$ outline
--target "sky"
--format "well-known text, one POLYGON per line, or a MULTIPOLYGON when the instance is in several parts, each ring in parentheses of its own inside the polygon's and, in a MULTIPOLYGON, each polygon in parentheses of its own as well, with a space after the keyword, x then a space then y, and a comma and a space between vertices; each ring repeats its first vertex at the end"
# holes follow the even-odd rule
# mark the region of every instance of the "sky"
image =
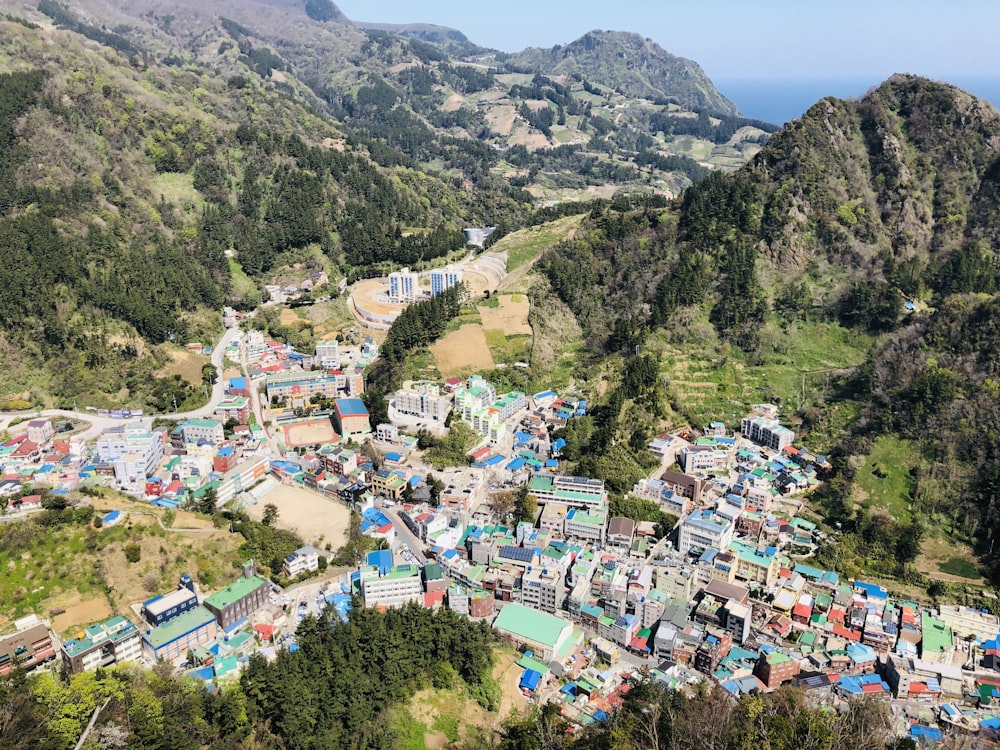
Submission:
POLYGON ((712 79, 753 79, 855 78, 879 81, 898 71, 951 81, 973 78, 1000 78, 1000 56, 996 52, 996 35, 1000 27, 1000 1, 987 0, 759 0, 755 3, 744 0, 617 0, 506 0, 502 4, 462 0, 334 0, 352 20, 397 23, 429 22, 458 29, 479 45, 511 52, 530 46, 549 47, 570 42, 593 29, 633 31, 647 36, 671 53, 697 61, 712 79))

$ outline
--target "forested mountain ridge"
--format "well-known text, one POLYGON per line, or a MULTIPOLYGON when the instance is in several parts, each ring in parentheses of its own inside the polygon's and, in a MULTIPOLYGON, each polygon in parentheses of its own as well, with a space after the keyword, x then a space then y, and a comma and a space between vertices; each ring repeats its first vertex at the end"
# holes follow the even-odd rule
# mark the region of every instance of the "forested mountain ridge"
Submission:
POLYGON ((673 99, 679 104, 689 109, 705 110, 714 115, 739 116, 739 111, 735 104, 718 92, 708 77, 696 62, 671 54, 650 39, 628 32, 595 30, 568 44, 545 49, 531 48, 510 56, 508 60, 515 65, 549 70, 554 74, 579 74, 588 79, 609 86, 625 95, 653 99, 673 99))
POLYGON ((29 391, 42 402, 49 393, 65 404, 79 397, 95 405, 122 403, 159 409, 174 400, 181 406, 195 389, 154 375, 166 361, 156 345, 168 339, 210 341, 223 303, 251 305, 260 300, 254 285, 295 252, 319 269, 352 276, 446 254, 465 245, 460 227, 508 221, 526 211, 528 198, 499 181, 487 179, 472 193, 452 177, 437 177, 399 164, 398 152, 358 142, 302 101, 300 83, 289 73, 279 83, 256 72, 273 62, 257 48, 240 49, 231 41, 222 56, 237 72, 227 78, 196 67, 160 64, 116 32, 102 30, 53 2, 41 5, 59 25, 0 19, 0 70, 12 71, 0 75, 0 234, 5 254, 0 276, 5 292, 0 317, 5 366, 0 383, 0 396, 29 391))
MULTIPOLYGON (((190 0, 72 0, 68 9, 94 28, 109 31, 158 64, 201 66, 227 77, 245 74, 240 61, 359 135, 388 145, 422 168, 445 169, 476 184, 490 176, 501 176, 530 191, 539 200, 587 199, 625 189, 661 190, 675 194, 713 168, 732 169, 743 165, 775 127, 741 117, 733 104, 721 96, 697 64, 673 56, 635 34, 596 31, 564 47, 528 51, 527 57, 478 48, 456 30, 422 24, 368 24, 351 22, 330 0, 310 0, 306 3, 222 0, 209 6, 190 0), (243 57, 225 52, 237 46, 243 57)), ((28 17, 38 19, 32 2, 16 0, 28 17)))

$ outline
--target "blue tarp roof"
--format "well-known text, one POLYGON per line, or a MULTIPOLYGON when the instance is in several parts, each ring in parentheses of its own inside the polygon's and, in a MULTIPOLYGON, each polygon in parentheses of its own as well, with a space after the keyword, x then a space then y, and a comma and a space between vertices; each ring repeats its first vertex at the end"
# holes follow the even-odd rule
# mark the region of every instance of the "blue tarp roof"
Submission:
POLYGON ((511 471, 517 471, 523 468, 526 463, 525 459, 521 457, 517 457, 508 463, 505 468, 511 471))
POLYGON ((536 690, 542 676, 539 672, 530 669, 526 669, 523 674, 520 681, 519 686, 522 689, 527 689, 531 691, 536 690))
POLYGON ((394 452, 384 454, 387 461, 398 463, 403 460, 404 456, 402 454, 394 452))
POLYGON ((482 463, 486 466, 495 466, 507 460, 503 455, 497 454, 487 459, 482 463))
POLYGON ((608 721, 610 717, 609 717, 608 713, 602 710, 597 710, 593 715, 594 720, 599 722, 603 722, 608 721))
POLYGON ((113 510, 108 513, 102 517, 102 523, 109 523, 117 520, 121 516, 121 512, 118 510, 113 510))
POLYGON ((368 553, 366 559, 367 564, 379 568, 380 575, 383 575, 391 569, 393 564, 392 552, 388 550, 376 550, 368 553))
POLYGON ((547 459, 545 463, 546 468, 557 468, 559 464, 558 460, 554 459, 547 459))

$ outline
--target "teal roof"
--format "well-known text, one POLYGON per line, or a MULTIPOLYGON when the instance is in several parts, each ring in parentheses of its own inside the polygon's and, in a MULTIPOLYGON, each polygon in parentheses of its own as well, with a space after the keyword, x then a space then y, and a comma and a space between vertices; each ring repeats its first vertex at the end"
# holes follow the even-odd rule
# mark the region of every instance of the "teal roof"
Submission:
POLYGON ((206 598, 204 602, 220 610, 246 596, 261 586, 269 585, 267 579, 260 576, 241 577, 222 590, 206 598))
POLYGON ((161 625, 154 628, 143 635, 143 640, 150 644, 154 649, 159 649, 188 634, 205 626, 216 619, 214 614, 203 606, 198 606, 161 625))
POLYGON ((512 603, 503 607, 494 622, 494 628, 503 630, 523 640, 527 640, 542 644, 550 648, 554 648, 565 628, 569 627, 570 623, 560 618, 518 604, 512 603))

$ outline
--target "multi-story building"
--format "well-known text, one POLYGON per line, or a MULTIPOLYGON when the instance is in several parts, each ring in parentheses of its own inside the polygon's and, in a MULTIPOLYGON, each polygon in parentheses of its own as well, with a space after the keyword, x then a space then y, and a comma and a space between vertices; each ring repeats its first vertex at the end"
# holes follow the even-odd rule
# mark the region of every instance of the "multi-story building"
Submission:
POLYGON ((316 343, 315 358, 324 369, 335 369, 339 368, 340 364, 339 342, 335 339, 324 339, 316 343))
POLYGON ((267 456, 255 456, 237 464, 232 468, 225 472, 221 480, 216 488, 218 503, 221 506, 242 492, 247 491, 266 477, 269 469, 269 464, 267 456))
POLYGON ((144 602, 142 606, 142 617, 152 626, 158 626, 198 606, 198 602, 192 579, 186 573, 181 579, 180 584, 177 589, 164 595, 158 596, 144 602))
POLYGON ((756 443, 774 450, 779 451, 792 444, 795 438, 795 432, 779 424, 778 420, 761 416, 750 416, 742 419, 741 424, 741 431, 744 436, 756 443))
POLYGON ((707 627, 705 640, 696 648, 694 659, 694 668, 705 674, 712 675, 732 647, 732 636, 729 632, 716 627, 707 627))
POLYGON ((417 273, 411 272, 407 266, 398 271, 389 274, 389 286, 388 297, 390 302, 397 303, 411 303, 417 299, 419 292, 419 278, 417 273))
POLYGON ((216 639, 220 631, 220 626, 214 613, 204 606, 198 606, 162 624, 146 630, 142 635, 142 650, 150 661, 166 660, 172 662, 182 659, 194 646, 210 644, 216 639))
POLYGON ((28 422, 26 434, 29 440, 40 446, 45 446, 55 437, 55 430, 50 420, 46 419, 36 419, 28 422))
POLYGON ((672 491, 677 494, 687 498, 696 506, 700 503, 704 484, 702 480, 682 473, 671 470, 665 470, 661 476, 661 480, 667 489, 672 491))
POLYGON ((369 434, 371 430, 368 412, 362 400, 358 398, 337 398, 334 405, 334 413, 335 425, 339 433, 345 438, 369 434))
POLYGON ((287 372, 268 375, 265 386, 267 399, 272 402, 276 400, 281 402, 291 399, 300 399, 307 403, 314 396, 333 398, 337 396, 344 381, 333 373, 317 370, 306 372, 287 372))
POLYGON ((735 555, 735 578, 742 581, 758 583, 769 588, 777 582, 780 567, 776 548, 761 550, 734 540, 727 549, 735 555))
POLYGON ((528 492, 533 495, 539 504, 560 503, 568 507, 581 508, 595 508, 605 506, 607 497, 603 480, 582 477, 560 476, 542 473, 532 474, 528 484, 528 492))
POLYGON ((124 617, 117 616, 105 621, 89 626, 75 638, 62 642, 62 659, 68 670, 75 673, 106 667, 125 662, 139 660, 142 654, 142 646, 140 634, 135 625, 124 617))
POLYGON ((616 517, 610 519, 608 523, 607 544, 611 547, 626 550, 630 549, 635 534, 636 524, 632 519, 624 517, 616 517))
POLYGON ((256 566, 251 562, 244 566, 243 575, 231 584, 220 591, 204 599, 204 607, 213 612, 221 628, 227 628, 239 619, 250 616, 266 604, 269 597, 270 585, 268 580, 256 574, 256 566))
POLYGON ((400 390, 395 393, 393 398, 395 409, 400 413, 437 422, 444 422, 451 410, 451 397, 447 395, 441 395, 440 389, 435 383, 421 382, 412 384, 410 389, 400 390))
POLYGON ((680 453, 679 462, 684 472, 689 473, 698 471, 705 472, 718 470, 726 467, 728 460, 728 453, 713 446, 703 445, 693 445, 683 449, 680 453))
POLYGON ((430 271, 431 296, 436 296, 451 288, 462 284, 463 273, 460 267, 449 265, 443 268, 430 271))
POLYGON ((540 660, 547 662, 558 655, 567 653, 570 647, 582 640, 582 632, 574 630, 571 623, 558 617, 514 603, 503 606, 493 623, 493 627, 516 642, 529 646, 540 660))
POLYGON ((573 508, 568 511, 564 523, 564 535, 569 538, 590 541, 603 545, 607 523, 607 509, 603 507, 593 507, 587 510, 573 508))
POLYGON ((214 410, 214 416, 219 420, 226 421, 233 420, 240 424, 244 424, 248 421, 250 413, 250 408, 249 399, 244 396, 233 396, 218 403, 214 410))
POLYGON ((155 471, 164 454, 163 440, 159 432, 150 432, 138 424, 103 433, 97 441, 98 460, 112 465, 117 485, 127 491, 137 491, 140 487, 144 490, 145 479, 155 471))
POLYGON ((319 569, 319 551, 311 545, 307 545, 294 551, 287 556, 283 562, 282 568, 284 573, 287 578, 293 578, 304 572, 311 572, 319 569))
POLYGON ((565 596, 565 592, 561 570, 533 567, 523 574, 521 586, 522 596, 521 600, 524 605, 550 613, 554 613, 561 608, 565 596))
POLYGON ((693 546, 708 549, 724 550, 732 542, 734 533, 734 525, 732 521, 710 510, 694 511, 681 522, 679 532, 678 551, 686 554, 693 546))
POLYGON ((41 622, 34 616, 28 616, 15 622, 16 633, 0 638, 0 678, 17 668, 30 671, 54 658, 56 654, 52 639, 52 635, 47 626, 41 622))
POLYGON ((192 444, 207 443, 213 445, 217 445, 225 440, 223 423, 217 419, 189 419, 180 426, 185 444, 192 444))
POLYGON ((799 672, 799 663, 784 653, 776 651, 766 654, 761 654, 754 668, 754 674, 764 685, 767 690, 774 690, 784 683, 792 680, 799 672))
POLYGON ((379 606, 398 607, 410 602, 421 602, 423 597, 423 588, 420 567, 416 565, 401 565, 384 572, 373 566, 360 566, 359 571, 361 591, 365 606, 372 607, 379 606))
POLYGON ((994 639, 1000 631, 1000 619, 996 615, 984 610, 957 605, 941 604, 937 614, 939 620, 956 632, 963 636, 972 635, 984 641, 994 639))

